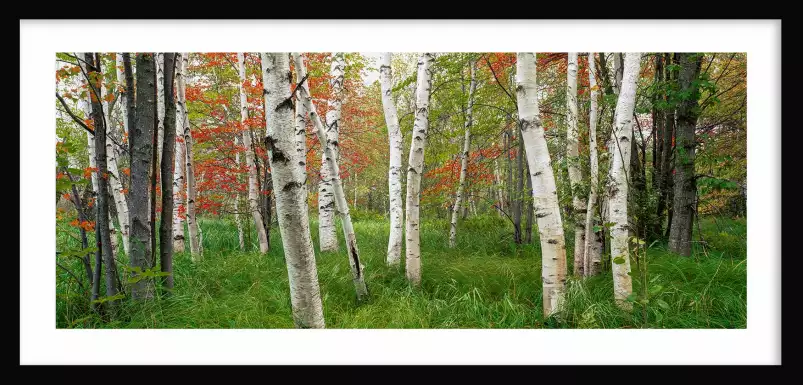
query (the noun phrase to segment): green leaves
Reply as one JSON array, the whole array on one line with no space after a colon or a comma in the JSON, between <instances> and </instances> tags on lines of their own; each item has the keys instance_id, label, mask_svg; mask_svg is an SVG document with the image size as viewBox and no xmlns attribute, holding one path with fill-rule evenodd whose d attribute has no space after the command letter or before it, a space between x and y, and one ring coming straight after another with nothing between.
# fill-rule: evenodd
<instances>
[{"instance_id":1,"label":"green leaves","mask_svg":"<svg viewBox=\"0 0 803 385\"><path fill-rule=\"evenodd\" d=\"M158 269L156 267L147 269L143 271L140 267L130 267L126 266L126 270L132 273L132 276L127 279L126 283L132 284L140 281L146 278L153 278L163 276L168 276L172 273L166 272L162 272Z\"/></svg>"},{"instance_id":2,"label":"green leaves","mask_svg":"<svg viewBox=\"0 0 803 385\"><path fill-rule=\"evenodd\" d=\"M619 256L613 259L613 263L619 264L623 264L625 263L625 259L621 256Z\"/></svg>"}]
</instances>

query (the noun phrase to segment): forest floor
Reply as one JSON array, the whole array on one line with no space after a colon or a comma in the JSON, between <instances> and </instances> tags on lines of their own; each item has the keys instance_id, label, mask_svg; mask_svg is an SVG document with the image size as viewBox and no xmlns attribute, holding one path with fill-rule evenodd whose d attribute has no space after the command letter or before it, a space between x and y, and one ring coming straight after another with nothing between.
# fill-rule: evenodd
<instances>
[{"instance_id":1,"label":"forest floor","mask_svg":"<svg viewBox=\"0 0 803 385\"><path fill-rule=\"evenodd\" d=\"M371 298L370 302L357 306L341 231L339 252L321 253L317 251L317 221L311 221L326 328L746 328L746 221L705 217L700 224L707 247L696 245L693 258L684 258L667 252L664 244L656 243L647 249L648 290L651 294L646 313L637 302L632 312L620 311L614 303L610 267L607 262L603 274L584 280L569 279L565 312L544 320L541 306L541 263L536 231L532 244L516 245L512 242L512 225L495 217L485 216L463 220L458 227L458 247L447 248L448 222L441 220L423 220L421 237L422 263L422 286L416 290L409 286L402 270L387 267L385 263L389 225L383 218L355 217L355 227ZM293 328L287 274L278 228L273 228L269 255L239 251L236 227L230 221L201 220L204 249L204 260L194 265L186 252L175 255L175 291L172 296L139 304L125 300L119 316L113 321L102 321L88 311L88 304L66 273L57 270L57 328ZM633 262L634 292L641 292L641 282ZM65 237L59 236L59 248L65 244ZM567 238L567 247L574 242Z\"/></svg>"}]
</instances>

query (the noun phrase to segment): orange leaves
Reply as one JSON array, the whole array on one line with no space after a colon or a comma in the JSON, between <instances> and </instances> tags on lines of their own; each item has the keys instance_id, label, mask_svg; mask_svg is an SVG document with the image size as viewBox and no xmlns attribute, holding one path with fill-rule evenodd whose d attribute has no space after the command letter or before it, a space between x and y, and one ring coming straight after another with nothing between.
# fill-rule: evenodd
<instances>
[{"instance_id":1,"label":"orange leaves","mask_svg":"<svg viewBox=\"0 0 803 385\"><path fill-rule=\"evenodd\" d=\"M78 66L74 66L69 69L69 73L76 74L80 72L80 68Z\"/></svg>"},{"instance_id":2,"label":"orange leaves","mask_svg":"<svg viewBox=\"0 0 803 385\"><path fill-rule=\"evenodd\" d=\"M80 221L80 223L78 219L76 219L70 222L71 227L72 226L84 229L86 231L94 231L95 227L95 222L91 221Z\"/></svg>"},{"instance_id":3,"label":"orange leaves","mask_svg":"<svg viewBox=\"0 0 803 385\"><path fill-rule=\"evenodd\" d=\"M63 195L62 193L62 198L66 200L70 200L71 199L71 195L68 193L64 193Z\"/></svg>"},{"instance_id":4,"label":"orange leaves","mask_svg":"<svg viewBox=\"0 0 803 385\"><path fill-rule=\"evenodd\" d=\"M94 130L94 120L89 118L83 120L83 123L91 129Z\"/></svg>"},{"instance_id":5,"label":"orange leaves","mask_svg":"<svg viewBox=\"0 0 803 385\"><path fill-rule=\"evenodd\" d=\"M130 168L121 168L120 171L125 174L125 175L130 176Z\"/></svg>"},{"instance_id":6,"label":"orange leaves","mask_svg":"<svg viewBox=\"0 0 803 385\"><path fill-rule=\"evenodd\" d=\"M122 188L121 191L124 195L128 195L128 191L130 191L126 188Z\"/></svg>"},{"instance_id":7,"label":"orange leaves","mask_svg":"<svg viewBox=\"0 0 803 385\"><path fill-rule=\"evenodd\" d=\"M112 102L115 98L115 97L113 93L109 93L104 97L104 101L108 102Z\"/></svg>"},{"instance_id":8,"label":"orange leaves","mask_svg":"<svg viewBox=\"0 0 803 385\"><path fill-rule=\"evenodd\" d=\"M96 167L90 167L92 166L88 167L83 170L84 172L84 178L90 178L91 174L92 173L98 171L98 168Z\"/></svg>"},{"instance_id":9,"label":"orange leaves","mask_svg":"<svg viewBox=\"0 0 803 385\"><path fill-rule=\"evenodd\" d=\"M59 180L63 179L67 177L64 173L60 172L58 174L57 172L56 179Z\"/></svg>"}]
</instances>

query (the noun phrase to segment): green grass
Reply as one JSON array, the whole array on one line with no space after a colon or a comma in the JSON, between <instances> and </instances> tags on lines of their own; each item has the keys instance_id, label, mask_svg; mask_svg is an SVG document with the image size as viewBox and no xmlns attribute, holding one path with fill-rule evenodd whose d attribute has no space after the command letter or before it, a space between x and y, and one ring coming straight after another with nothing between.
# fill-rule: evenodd
<instances>
[{"instance_id":1,"label":"green grass","mask_svg":"<svg viewBox=\"0 0 803 385\"><path fill-rule=\"evenodd\" d=\"M441 220L426 220L422 226L422 287L415 289L409 287L402 270L385 266L389 223L372 218L357 219L355 225L371 298L370 302L357 306L341 232L339 253L321 253L317 251L317 223L313 220L312 227L326 326L330 328L740 328L746 328L746 224L745 220L704 219L701 225L708 248L696 247L694 258L683 258L667 252L662 244L655 244L648 251L650 288L663 288L655 298L664 301L669 307L649 306L646 324L638 306L631 312L619 310L614 303L610 267L602 275L582 281L569 280L565 311L546 320L542 317L539 249L535 233L534 244L517 246L512 243L509 223L494 217L468 218L460 224L457 248L447 249L448 223ZM65 328L293 328L288 282L281 241L276 228L271 235L272 249L267 255L239 251L236 229L230 221L201 220L205 256L202 262L193 265L187 253L175 255L175 291L172 296L142 303L124 300L117 319L103 322L90 312L84 296L67 273L57 269L57 327ZM59 249L77 246L76 242L59 233ZM80 264L73 262L74 272L80 272ZM639 292L639 282L634 278L634 291Z\"/></svg>"}]
</instances>

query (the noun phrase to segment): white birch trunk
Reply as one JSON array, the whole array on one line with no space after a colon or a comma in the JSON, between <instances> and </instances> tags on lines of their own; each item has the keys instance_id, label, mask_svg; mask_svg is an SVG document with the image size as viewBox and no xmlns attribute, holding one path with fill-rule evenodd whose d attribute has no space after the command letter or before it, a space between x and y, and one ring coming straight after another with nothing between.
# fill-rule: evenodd
<instances>
[{"instance_id":1,"label":"white birch trunk","mask_svg":"<svg viewBox=\"0 0 803 385\"><path fill-rule=\"evenodd\" d=\"M561 310L566 278L566 260L565 241L555 180L544 132L539 115L536 58L535 53L518 53L516 67L516 87L518 110L522 136L532 184L534 209L540 238L542 255L543 311L545 318Z\"/></svg>"},{"instance_id":2,"label":"white birch trunk","mask_svg":"<svg viewBox=\"0 0 803 385\"><path fill-rule=\"evenodd\" d=\"M164 130L165 102L165 92L163 84L164 82L164 53L158 53L156 62L157 74L157 119L158 123L157 130L158 128L157 136L158 140L157 147L158 150L157 155L157 163L162 159L162 154Z\"/></svg>"},{"instance_id":3,"label":"white birch trunk","mask_svg":"<svg viewBox=\"0 0 803 385\"><path fill-rule=\"evenodd\" d=\"M107 123L106 142L106 155L108 171L110 175L108 179L110 188L115 205L118 219L120 225L123 244L125 254L129 255L130 250L129 245L129 237L130 229L128 203L123 188L117 162L117 152L112 138L113 132L112 115L109 107L109 103L105 101L107 93L106 87L101 87L105 119ZM116 236L112 236L113 243L116 245L117 240ZM110 221L110 229L113 229L113 221ZM116 250L115 246L112 250Z\"/></svg>"},{"instance_id":4,"label":"white birch trunk","mask_svg":"<svg viewBox=\"0 0 803 385\"><path fill-rule=\"evenodd\" d=\"M470 142L471 134L470 129L472 125L472 114L474 93L476 88L475 70L473 61L470 65L470 83L468 99L468 104L466 113L465 130L463 149L461 153L461 165L458 189L457 188L455 203L453 207L450 226L449 247L454 249L456 242L456 226L463 197L463 192L465 188L465 181L468 163L468 157L470 146Z\"/></svg>"},{"instance_id":5,"label":"white birch trunk","mask_svg":"<svg viewBox=\"0 0 803 385\"><path fill-rule=\"evenodd\" d=\"M628 218L628 171L630 163L633 116L638 78L640 67L640 52L632 52L626 54L624 62L624 70L621 87L615 113L615 118L612 160L612 166L609 172L608 200L610 221L615 224L611 228L611 252L615 301L619 306L625 309L631 308L631 304L625 300L632 292L632 281L630 275L630 263L628 237L629 233Z\"/></svg>"},{"instance_id":6,"label":"white birch trunk","mask_svg":"<svg viewBox=\"0 0 803 385\"><path fill-rule=\"evenodd\" d=\"M173 248L175 252L185 252L184 219L186 212L179 216L179 212L186 208L184 204L186 195L185 190L186 144L184 137L184 132L190 126L187 118L185 96L185 81L183 59L186 53L177 53L175 58L176 62L176 69L175 73L177 86L176 133L176 141L173 184L174 203L173 226Z\"/></svg>"},{"instance_id":7,"label":"white birch trunk","mask_svg":"<svg viewBox=\"0 0 803 385\"><path fill-rule=\"evenodd\" d=\"M335 223L335 200L333 189L332 175L329 170L326 151L322 155L322 161L320 173L321 179L319 186L319 239L321 251L338 251L338 244ZM330 71L331 78L330 82L332 94L328 101L328 108L326 116L327 125L326 136L327 142L337 143L339 139L340 123L342 103L342 94L345 64L343 53L339 52L333 55ZM332 152L338 161L338 148L334 147Z\"/></svg>"},{"instance_id":8,"label":"white birch trunk","mask_svg":"<svg viewBox=\"0 0 803 385\"><path fill-rule=\"evenodd\" d=\"M259 191L258 178L253 149L250 128L247 123L248 113L248 105L247 98L243 84L246 80L246 74L244 57L244 53L238 53L238 57L240 85L239 90L240 96L242 135L242 139L245 150L246 165L248 169L248 208L252 215L257 233L260 251L263 254L268 252L269 246L267 234L264 225L263 219L259 209Z\"/></svg>"},{"instance_id":9,"label":"white birch trunk","mask_svg":"<svg viewBox=\"0 0 803 385\"><path fill-rule=\"evenodd\" d=\"M567 104L567 147L566 151L570 184L573 200L573 208L575 233L574 254L574 265L573 272L575 276L582 276L584 269L585 231L585 218L586 206L581 197L579 191L582 180L582 174L580 165L578 138L577 78L578 56L577 52L568 52L567 79L567 92L566 96Z\"/></svg>"},{"instance_id":10,"label":"white birch trunk","mask_svg":"<svg viewBox=\"0 0 803 385\"><path fill-rule=\"evenodd\" d=\"M240 207L240 195L238 191L235 195L234 216L238 232L239 247L241 251L245 251L245 242L243 224L239 213ZM235 161L238 168L240 167L240 155L238 151L235 155ZM236 146L240 145L240 140L236 135L234 141ZM239 173L237 179L238 185L240 182Z\"/></svg>"},{"instance_id":11,"label":"white birch trunk","mask_svg":"<svg viewBox=\"0 0 803 385\"><path fill-rule=\"evenodd\" d=\"M308 221L307 190L304 166L298 164L303 159L297 151L296 140L296 128L293 121L293 111L290 87L290 71L288 53L261 53L265 100L266 126L272 180L275 192L277 214L288 273L293 317L297 328L325 328L314 253Z\"/></svg>"},{"instance_id":12,"label":"white birch trunk","mask_svg":"<svg viewBox=\"0 0 803 385\"><path fill-rule=\"evenodd\" d=\"M413 286L420 286L421 278L420 231L420 188L424 159L424 155L428 126L428 118L432 81L432 73L431 66L434 61L434 54L428 52L422 54L418 60L415 117L408 163L406 205L406 277Z\"/></svg>"},{"instance_id":13,"label":"white birch trunk","mask_svg":"<svg viewBox=\"0 0 803 385\"><path fill-rule=\"evenodd\" d=\"M182 53L180 75L177 79L179 88L178 97L178 104L181 106L183 126L183 136L186 148L185 159L186 159L185 168L187 199L186 219L188 226L190 241L190 250L192 260L196 262L201 260L201 243L195 208L196 192L192 148L192 138L186 102L186 75L189 53Z\"/></svg>"},{"instance_id":14,"label":"white birch trunk","mask_svg":"<svg viewBox=\"0 0 803 385\"><path fill-rule=\"evenodd\" d=\"M390 233L388 242L387 265L398 266L400 263L403 233L403 216L400 178L401 174L402 140L396 107L392 97L392 84L391 53L385 51L381 54L380 77L380 83L382 94L382 101L385 119L388 129L390 153L389 170L388 174L389 192Z\"/></svg>"},{"instance_id":15,"label":"white birch trunk","mask_svg":"<svg viewBox=\"0 0 803 385\"><path fill-rule=\"evenodd\" d=\"M594 52L589 52L588 64L590 96L589 132L590 173L589 188L589 194L585 222L585 240L583 258L583 272L584 276L591 276L599 273L601 266L601 246L598 232L594 231L594 219L595 207L598 197L598 187L599 181L598 160L596 135L597 116L599 88L597 85L594 70Z\"/></svg>"},{"instance_id":16,"label":"white birch trunk","mask_svg":"<svg viewBox=\"0 0 803 385\"><path fill-rule=\"evenodd\" d=\"M364 267L360 259L356 236L353 227L346 198L341 183L335 150L338 143L327 139L327 133L309 93L306 81L298 86L299 97L303 103L316 130L317 135L325 154L326 165L329 169L329 174L331 178L334 194L336 208L341 218L344 236L346 243L349 262L353 277L358 302L367 300L369 294L364 278ZM293 53L298 79L303 79L306 75L306 69L299 53Z\"/></svg>"}]
</instances>

